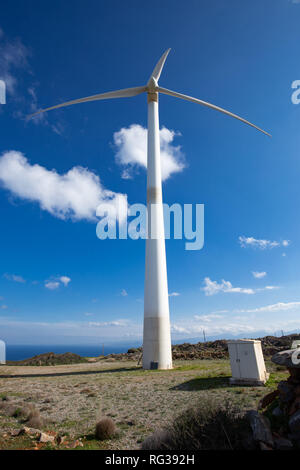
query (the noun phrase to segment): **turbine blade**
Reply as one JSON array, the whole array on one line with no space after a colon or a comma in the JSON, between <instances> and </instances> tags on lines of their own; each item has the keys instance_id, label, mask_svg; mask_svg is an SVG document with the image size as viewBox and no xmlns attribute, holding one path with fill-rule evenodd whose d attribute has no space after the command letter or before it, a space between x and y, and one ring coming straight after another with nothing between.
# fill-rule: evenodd
<instances>
[{"instance_id":1,"label":"turbine blade","mask_svg":"<svg viewBox=\"0 0 300 470\"><path fill-rule=\"evenodd\" d=\"M160 87L158 87L157 91L161 92L161 93L179 98L196 103L197 103L210 108L216 110L225 114L241 121L250 126L271 137L271 135L267 132L243 118L222 108L207 102L176 92Z\"/></svg>"},{"instance_id":2,"label":"turbine blade","mask_svg":"<svg viewBox=\"0 0 300 470\"><path fill-rule=\"evenodd\" d=\"M166 50L157 63L151 75L150 79L153 77L158 81L160 77L164 64L171 49L170 48Z\"/></svg>"},{"instance_id":3,"label":"turbine blade","mask_svg":"<svg viewBox=\"0 0 300 470\"><path fill-rule=\"evenodd\" d=\"M28 116L30 118L37 115L37 114L41 113L55 109L68 106L75 104L93 101L108 99L128 97L132 97L140 94L147 90L144 85L143 87L138 87L130 88L114 91L104 93L95 95L66 102L50 107L40 110Z\"/></svg>"}]
</instances>

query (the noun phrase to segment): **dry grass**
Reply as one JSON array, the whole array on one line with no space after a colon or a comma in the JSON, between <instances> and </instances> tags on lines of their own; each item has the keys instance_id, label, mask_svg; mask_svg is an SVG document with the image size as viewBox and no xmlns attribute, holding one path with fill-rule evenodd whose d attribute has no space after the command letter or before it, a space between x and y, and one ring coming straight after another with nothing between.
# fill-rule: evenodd
<instances>
[{"instance_id":1,"label":"dry grass","mask_svg":"<svg viewBox=\"0 0 300 470\"><path fill-rule=\"evenodd\" d=\"M0 397L6 396L6 403L15 408L21 408L26 405L33 405L35 409L39 410L41 419L47 422L46 429L51 429L74 438L85 435L94 436L96 423L103 416L112 418L118 429L117 437L102 444L100 440L92 444L96 448L119 449L138 449L143 441L158 428L166 428L174 417L184 412L187 407L196 406L206 398L223 402L228 398L243 410L256 407L259 400L267 392L265 387L230 387L227 380L230 375L230 366L228 360L177 361L174 369L169 371L145 371L129 362L104 362L41 367L0 366ZM1 435L7 431L20 428L20 419L4 415L0 408L0 448L5 448L5 444L1 443ZM283 379L288 375L268 363L268 370L273 373L270 388L275 388L278 381Z\"/></svg>"}]
</instances>

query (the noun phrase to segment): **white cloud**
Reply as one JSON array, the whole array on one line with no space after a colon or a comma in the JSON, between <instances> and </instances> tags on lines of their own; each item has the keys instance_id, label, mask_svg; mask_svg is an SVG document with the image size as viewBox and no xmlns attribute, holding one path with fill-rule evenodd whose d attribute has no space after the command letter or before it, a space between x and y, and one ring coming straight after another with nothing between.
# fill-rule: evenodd
<instances>
[{"instance_id":1,"label":"white cloud","mask_svg":"<svg viewBox=\"0 0 300 470\"><path fill-rule=\"evenodd\" d=\"M210 322L210 321L223 318L223 316L218 314L214 314L212 313L213 314L201 315L196 315L193 317L197 320L206 322Z\"/></svg>"},{"instance_id":2,"label":"white cloud","mask_svg":"<svg viewBox=\"0 0 300 470\"><path fill-rule=\"evenodd\" d=\"M16 76L20 69L23 69L27 67L27 59L29 55L28 49L25 47L19 39L15 39L10 41L6 40L3 30L1 30L0 39L0 79L4 80L6 85L7 92L13 94L15 93L17 84L17 80Z\"/></svg>"},{"instance_id":3,"label":"white cloud","mask_svg":"<svg viewBox=\"0 0 300 470\"><path fill-rule=\"evenodd\" d=\"M278 302L278 303L265 306L252 309L242 310L237 310L237 312L244 313L250 313L271 312L275 312L296 309L300 308L300 302L296 301L298 302L287 302L289 303L282 302Z\"/></svg>"},{"instance_id":4,"label":"white cloud","mask_svg":"<svg viewBox=\"0 0 300 470\"><path fill-rule=\"evenodd\" d=\"M121 292L121 296L126 297L124 296L128 296L128 294L126 290L124 289L122 289Z\"/></svg>"},{"instance_id":5,"label":"white cloud","mask_svg":"<svg viewBox=\"0 0 300 470\"><path fill-rule=\"evenodd\" d=\"M267 274L266 272L262 272L252 271L253 277L259 279L264 278Z\"/></svg>"},{"instance_id":6,"label":"white cloud","mask_svg":"<svg viewBox=\"0 0 300 470\"><path fill-rule=\"evenodd\" d=\"M189 331L191 331L187 328L179 326L175 324L172 324L171 327L171 332L174 333L178 333L189 334Z\"/></svg>"},{"instance_id":7,"label":"white cloud","mask_svg":"<svg viewBox=\"0 0 300 470\"><path fill-rule=\"evenodd\" d=\"M208 277L204 277L204 286L202 289L205 293L206 296L214 295L220 292L229 293L234 293L253 294L264 291L272 290L280 288L278 286L273 286L269 285L261 288L255 288L257 289L250 288L234 287L230 281L225 281L223 278L219 284L217 281L213 281Z\"/></svg>"},{"instance_id":8,"label":"white cloud","mask_svg":"<svg viewBox=\"0 0 300 470\"><path fill-rule=\"evenodd\" d=\"M7 305L1 305L0 308L3 309L7 309L8 308Z\"/></svg>"},{"instance_id":9,"label":"white cloud","mask_svg":"<svg viewBox=\"0 0 300 470\"><path fill-rule=\"evenodd\" d=\"M4 277L8 280L9 280L20 283L24 283L26 282L24 278L22 276L13 274L8 274L6 273L2 276Z\"/></svg>"},{"instance_id":10,"label":"white cloud","mask_svg":"<svg viewBox=\"0 0 300 470\"><path fill-rule=\"evenodd\" d=\"M70 278L67 276L63 276L59 277L60 282L64 284L64 286L66 286L71 282L71 278Z\"/></svg>"},{"instance_id":11,"label":"white cloud","mask_svg":"<svg viewBox=\"0 0 300 470\"><path fill-rule=\"evenodd\" d=\"M123 319L121 320L112 321L106 322L89 322L88 325L90 327L111 327L109 326L118 327L125 327L128 325L128 321L127 319Z\"/></svg>"},{"instance_id":12,"label":"white cloud","mask_svg":"<svg viewBox=\"0 0 300 470\"><path fill-rule=\"evenodd\" d=\"M271 249L275 247L285 246L285 247L289 245L291 241L287 240L283 240L282 242L274 241L263 239L256 239L252 237L239 236L239 242L242 248L243 247L247 247L247 246L264 250L265 249Z\"/></svg>"},{"instance_id":13,"label":"white cloud","mask_svg":"<svg viewBox=\"0 0 300 470\"><path fill-rule=\"evenodd\" d=\"M61 284L57 281L48 281L46 282L45 283L45 287L50 290L54 290L58 288L60 285Z\"/></svg>"},{"instance_id":14,"label":"white cloud","mask_svg":"<svg viewBox=\"0 0 300 470\"><path fill-rule=\"evenodd\" d=\"M173 292L169 294L169 297L175 297L180 296L180 293L176 292Z\"/></svg>"},{"instance_id":15,"label":"white cloud","mask_svg":"<svg viewBox=\"0 0 300 470\"><path fill-rule=\"evenodd\" d=\"M71 281L71 278L67 276L63 275L65 276L61 276L53 277L49 280L45 281L45 287L50 290L55 290L61 286L62 285L64 285L66 288Z\"/></svg>"},{"instance_id":16,"label":"white cloud","mask_svg":"<svg viewBox=\"0 0 300 470\"><path fill-rule=\"evenodd\" d=\"M233 287L233 286L230 281L225 281L224 279L219 283L216 281L212 281L209 277L205 277L204 282L205 286L201 289L204 291L206 296L209 296L214 295L220 292L231 293L236 293L253 294L255 293L254 289L249 288Z\"/></svg>"},{"instance_id":17,"label":"white cloud","mask_svg":"<svg viewBox=\"0 0 300 470\"><path fill-rule=\"evenodd\" d=\"M97 207L101 204L108 204L115 209L120 201L127 209L127 196L123 194L118 194L104 188L101 183L99 176L85 168L78 166L74 167L66 173L61 175L54 170L49 170L44 167L37 164L31 165L27 159L22 153L15 151L10 151L4 153L0 158L0 181L4 187L10 191L13 195L26 200L36 202L40 205L41 209L47 211L54 216L61 219L84 220L96 220L95 215Z\"/></svg>"},{"instance_id":18,"label":"white cloud","mask_svg":"<svg viewBox=\"0 0 300 470\"><path fill-rule=\"evenodd\" d=\"M136 167L147 167L147 129L137 124L133 124L127 128L123 128L119 131L114 133L114 142L117 148L116 159L117 163L125 167L122 176L125 180L133 177L132 176ZM164 180L168 179L173 173L181 172L185 166L183 161L183 157L180 146L174 146L172 143L175 136L179 134L164 127L160 131L161 162L162 178Z\"/></svg>"}]
</instances>

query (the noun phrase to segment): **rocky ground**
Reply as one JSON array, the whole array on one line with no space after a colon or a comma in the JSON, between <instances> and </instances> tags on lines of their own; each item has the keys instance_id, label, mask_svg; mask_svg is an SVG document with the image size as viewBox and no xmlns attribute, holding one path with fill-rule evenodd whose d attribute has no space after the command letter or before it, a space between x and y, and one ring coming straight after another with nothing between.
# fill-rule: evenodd
<instances>
[{"instance_id":1,"label":"rocky ground","mask_svg":"<svg viewBox=\"0 0 300 470\"><path fill-rule=\"evenodd\" d=\"M186 360L209 359L226 359L229 357L228 352L227 340L215 340L217 341L201 342L195 344L185 343L172 346L173 360ZM300 334L294 334L280 337L268 336L261 338L257 338L261 341L264 357L269 358L276 353L289 348L294 340L300 340ZM112 354L105 357L117 360L130 360L137 361L141 358L142 350L141 348L130 348L127 353L121 354Z\"/></svg>"},{"instance_id":2,"label":"rocky ground","mask_svg":"<svg viewBox=\"0 0 300 470\"><path fill-rule=\"evenodd\" d=\"M287 379L287 372L267 360L267 367L271 377L266 387L249 387L229 386L230 367L228 359L193 360L177 361L173 370L165 371L145 371L131 360L117 360L114 356L96 362L51 366L0 366L0 403L6 402L0 409L0 449L25 448L57 448L57 438L51 443L36 443L41 437L24 433L17 435L18 431L23 428L25 419L20 410L27 406L33 406L43 420L42 431L54 436L60 435L66 441L58 446L64 449L74 445L84 449L138 449L145 438L155 430L171 422L175 416L187 408L200 402L203 397L208 397L222 402L227 399L237 403L241 411L256 408L259 401L266 393L276 388L279 381ZM95 423L103 416L111 417L117 425L117 433L112 440L97 441L94 435ZM12 408L7 408L8 403Z\"/></svg>"}]
</instances>

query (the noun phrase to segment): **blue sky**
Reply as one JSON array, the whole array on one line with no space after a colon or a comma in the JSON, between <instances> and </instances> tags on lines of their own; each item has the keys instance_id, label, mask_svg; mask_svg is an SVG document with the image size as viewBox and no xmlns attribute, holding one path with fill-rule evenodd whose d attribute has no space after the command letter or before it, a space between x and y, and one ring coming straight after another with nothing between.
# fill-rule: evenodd
<instances>
[{"instance_id":1,"label":"blue sky","mask_svg":"<svg viewBox=\"0 0 300 470\"><path fill-rule=\"evenodd\" d=\"M129 99L88 103L51 112L29 122L23 118L37 109L71 99L121 88L144 85L163 50L172 47L160 80L161 86L200 98L229 109L272 133L271 139L228 117L191 103L160 95L160 117L166 174L163 186L165 203L205 203L205 245L201 251L185 251L183 240L168 240L166 244L170 295L170 307L173 336L175 340L201 336L204 328L207 336L253 336L257 334L299 330L300 326L299 176L300 106L292 103L292 82L300 78L297 48L299 41L300 2L287 0L225 1L210 0L182 2L173 0L147 2L139 1L18 1L14 0L1 5L0 76L7 84L7 104L0 106L0 208L2 221L0 235L0 337L11 343L61 343L141 340L143 312L144 240L98 240L93 215L95 200L106 198L106 190L126 195L129 203L146 202L146 172L143 166L147 104L145 95Z\"/></svg>"}]
</instances>

